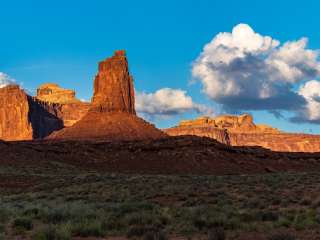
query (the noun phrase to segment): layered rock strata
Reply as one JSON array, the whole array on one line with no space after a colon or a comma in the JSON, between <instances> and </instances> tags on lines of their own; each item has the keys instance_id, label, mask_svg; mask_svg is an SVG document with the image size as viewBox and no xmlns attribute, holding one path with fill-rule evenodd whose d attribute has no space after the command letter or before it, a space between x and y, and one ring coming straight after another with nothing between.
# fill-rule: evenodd
<instances>
[{"instance_id":1,"label":"layered rock strata","mask_svg":"<svg viewBox=\"0 0 320 240\"><path fill-rule=\"evenodd\" d=\"M320 152L320 135L300 134L286 133L267 125L263 125L255 124L251 115L245 114L240 116L224 115L213 118L203 117L193 120L187 120L181 121L179 126L163 130L169 135L174 136L187 135L206 136L217 140L222 143L228 144L234 146L260 146L274 151L293 152Z\"/></svg>"},{"instance_id":2,"label":"layered rock strata","mask_svg":"<svg viewBox=\"0 0 320 240\"><path fill-rule=\"evenodd\" d=\"M51 83L47 83L40 86L37 90L37 94L36 99L40 100L41 102L46 103L55 109L55 115L63 121L64 127L70 127L82 118L88 111L90 107L90 103L80 101L75 95L75 91L67 89L62 88L57 84Z\"/></svg>"}]
</instances>

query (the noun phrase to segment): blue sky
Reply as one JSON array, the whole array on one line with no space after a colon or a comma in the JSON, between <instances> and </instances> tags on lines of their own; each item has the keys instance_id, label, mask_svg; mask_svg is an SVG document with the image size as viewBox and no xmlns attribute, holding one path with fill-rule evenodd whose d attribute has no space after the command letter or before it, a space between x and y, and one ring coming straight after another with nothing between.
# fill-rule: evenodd
<instances>
[{"instance_id":1,"label":"blue sky","mask_svg":"<svg viewBox=\"0 0 320 240\"><path fill-rule=\"evenodd\" d=\"M192 83L192 64L200 54L205 44L220 32L229 32L239 23L249 24L258 34L271 36L281 42L294 41L306 36L309 40L308 49L320 49L320 36L318 28L320 18L318 11L320 5L319 1L248 1L170 0L155 1L141 0L131 1L127 0L117 1L95 0L87 1L83 0L29 1L12 1L1 1L0 27L1 31L0 44L0 71L9 75L31 92L40 84L46 82L56 82L66 88L76 89L78 98L91 99L93 79L97 69L97 62L111 55L115 49L126 49L131 71L134 77L136 91L150 93L162 88L184 89L195 103L214 108L217 113L220 108L203 90L201 82ZM256 122L270 124L284 130L320 133L319 124L301 123L293 123L285 119L278 119L266 111L253 112ZM175 124L182 118L191 118L198 116L196 112L189 111L171 116L152 118L158 127L167 127ZM291 116L284 111L285 117Z\"/></svg>"}]
</instances>

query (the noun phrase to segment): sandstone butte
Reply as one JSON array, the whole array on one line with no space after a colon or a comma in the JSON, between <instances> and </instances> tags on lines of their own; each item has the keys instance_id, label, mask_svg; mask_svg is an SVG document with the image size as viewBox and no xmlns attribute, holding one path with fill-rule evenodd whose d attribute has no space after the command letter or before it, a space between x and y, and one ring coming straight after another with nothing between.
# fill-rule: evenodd
<instances>
[{"instance_id":1,"label":"sandstone butte","mask_svg":"<svg viewBox=\"0 0 320 240\"><path fill-rule=\"evenodd\" d=\"M0 138L3 140L26 140L42 138L48 135L55 130L61 129L63 126L63 121L57 117L57 112L52 105L38 100L28 95L17 85L10 85L0 89Z\"/></svg>"},{"instance_id":2,"label":"sandstone butte","mask_svg":"<svg viewBox=\"0 0 320 240\"><path fill-rule=\"evenodd\" d=\"M135 112L133 79L129 72L128 62L124 51L116 51L114 56L99 63L99 70L94 82L94 94L92 99L92 103L84 103L77 99L73 90L65 89L54 83L47 83L38 87L36 97L30 96L22 89L17 85L10 85L0 89L0 139L8 141L42 139L47 137L50 139L90 139L123 140L154 139L164 137L167 135L137 116Z\"/></svg>"},{"instance_id":3,"label":"sandstone butte","mask_svg":"<svg viewBox=\"0 0 320 240\"><path fill-rule=\"evenodd\" d=\"M234 146L260 146L274 151L291 152L320 152L320 136L318 135L291 133L287 133L271 127L267 125L263 125L255 124L252 116L248 114L245 114L240 116L224 115L213 118L205 117L200 117L194 120L184 120L180 122L178 126L170 128L164 130L167 134L173 136L188 135L192 135L204 137L209 137L226 144Z\"/></svg>"},{"instance_id":4,"label":"sandstone butte","mask_svg":"<svg viewBox=\"0 0 320 240\"><path fill-rule=\"evenodd\" d=\"M29 96L26 92L17 85L9 85L0 89L0 139L8 141L40 139L46 137L54 131L59 130L65 127L71 126L85 115L90 107L90 103L84 103L76 99L74 91L63 89L56 84L44 84L38 88L36 97Z\"/></svg>"},{"instance_id":5,"label":"sandstone butte","mask_svg":"<svg viewBox=\"0 0 320 240\"><path fill-rule=\"evenodd\" d=\"M52 83L47 83L38 87L36 99L40 101L44 102L51 106L55 111L57 117L63 121L64 127L69 127L73 125L83 117L88 111L90 107L90 103L83 102L76 98L75 91L61 88L58 84Z\"/></svg>"},{"instance_id":6,"label":"sandstone butte","mask_svg":"<svg viewBox=\"0 0 320 240\"><path fill-rule=\"evenodd\" d=\"M133 79L129 72L128 63L126 56L125 51L121 50L115 52L114 56L99 63L98 72L94 81L94 91L91 106L82 119L81 119L72 126L53 133L47 138L52 139L100 139L109 141L120 140L131 140L154 139L165 137L167 135L156 128L151 124L136 116L135 108Z\"/></svg>"}]
</instances>

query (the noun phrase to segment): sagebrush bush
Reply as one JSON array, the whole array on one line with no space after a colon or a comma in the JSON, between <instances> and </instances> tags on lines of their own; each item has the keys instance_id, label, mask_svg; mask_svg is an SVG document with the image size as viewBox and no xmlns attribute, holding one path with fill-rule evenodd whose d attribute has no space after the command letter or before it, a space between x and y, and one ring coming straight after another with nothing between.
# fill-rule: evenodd
<instances>
[{"instance_id":1,"label":"sagebrush bush","mask_svg":"<svg viewBox=\"0 0 320 240\"><path fill-rule=\"evenodd\" d=\"M293 235L292 234L283 232L284 233L277 233L273 234L267 238L269 239L267 240L296 240L297 238Z\"/></svg>"},{"instance_id":2,"label":"sagebrush bush","mask_svg":"<svg viewBox=\"0 0 320 240\"><path fill-rule=\"evenodd\" d=\"M73 224L72 227L72 234L76 236L83 237L104 237L106 234L106 230L104 227L104 226L101 221L97 220L93 220L87 221L89 220L84 220Z\"/></svg>"},{"instance_id":3,"label":"sagebrush bush","mask_svg":"<svg viewBox=\"0 0 320 240\"><path fill-rule=\"evenodd\" d=\"M32 240L71 240L71 233L68 227L69 226L63 225L59 226L55 225L50 225L41 228L36 231L35 232L32 237Z\"/></svg>"},{"instance_id":4,"label":"sagebrush bush","mask_svg":"<svg viewBox=\"0 0 320 240\"><path fill-rule=\"evenodd\" d=\"M166 235L163 231L147 231L143 236L143 240L166 240L168 239Z\"/></svg>"},{"instance_id":5,"label":"sagebrush bush","mask_svg":"<svg viewBox=\"0 0 320 240\"><path fill-rule=\"evenodd\" d=\"M216 228L210 229L208 232L208 240L224 240L226 239L226 235L224 229L222 227L218 227Z\"/></svg>"},{"instance_id":6,"label":"sagebrush bush","mask_svg":"<svg viewBox=\"0 0 320 240\"><path fill-rule=\"evenodd\" d=\"M33 228L33 224L31 219L27 218L18 218L14 220L12 226L14 228L24 230L31 230Z\"/></svg>"}]
</instances>

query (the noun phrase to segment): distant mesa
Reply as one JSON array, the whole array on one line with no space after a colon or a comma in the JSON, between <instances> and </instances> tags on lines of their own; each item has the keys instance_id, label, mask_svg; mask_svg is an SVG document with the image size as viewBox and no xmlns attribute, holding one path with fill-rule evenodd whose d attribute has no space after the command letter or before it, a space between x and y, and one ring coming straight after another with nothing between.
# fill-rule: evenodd
<instances>
[{"instance_id":1,"label":"distant mesa","mask_svg":"<svg viewBox=\"0 0 320 240\"><path fill-rule=\"evenodd\" d=\"M53 103L58 103L62 104L69 103L77 103L81 102L76 97L75 91L61 88L58 84L54 83L45 83L38 87L37 92L37 94L36 98L42 101Z\"/></svg>"},{"instance_id":2,"label":"distant mesa","mask_svg":"<svg viewBox=\"0 0 320 240\"><path fill-rule=\"evenodd\" d=\"M259 146L276 151L291 152L320 152L320 135L300 134L286 133L267 125L259 124L255 124L252 116L248 114L238 116L232 115L222 115L214 118L206 117L200 117L194 120L182 120L178 126L163 130L170 136L191 135L213 138L222 143L234 146Z\"/></svg>"},{"instance_id":3,"label":"distant mesa","mask_svg":"<svg viewBox=\"0 0 320 240\"><path fill-rule=\"evenodd\" d=\"M281 131L268 125L256 125L253 120L253 117L249 114L238 115L240 116L232 115L222 115L212 118L205 116L200 117L194 120L182 120L179 125L179 127L202 127L207 126L219 128L226 129L231 132L253 132L274 133L278 133Z\"/></svg>"}]
</instances>

